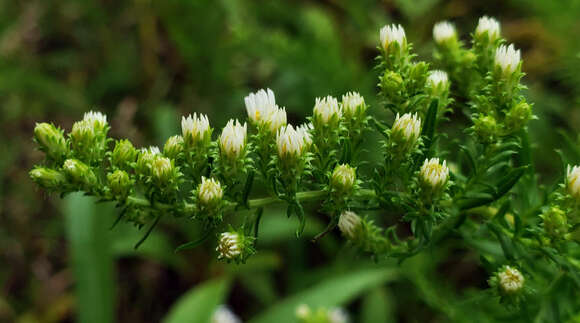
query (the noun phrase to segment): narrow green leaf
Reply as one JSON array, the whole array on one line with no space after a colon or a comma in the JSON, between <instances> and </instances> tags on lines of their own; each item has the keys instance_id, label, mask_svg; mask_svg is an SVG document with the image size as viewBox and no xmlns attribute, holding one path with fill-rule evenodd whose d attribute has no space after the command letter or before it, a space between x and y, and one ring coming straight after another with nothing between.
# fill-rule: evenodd
<instances>
[{"instance_id":1,"label":"narrow green leaf","mask_svg":"<svg viewBox=\"0 0 580 323\"><path fill-rule=\"evenodd\" d=\"M390 322L395 322L396 320L394 316L393 309L394 304L389 294L385 290L384 288L377 288L364 297L361 308L361 317L360 322L365 323Z\"/></svg>"},{"instance_id":2,"label":"narrow green leaf","mask_svg":"<svg viewBox=\"0 0 580 323\"><path fill-rule=\"evenodd\" d=\"M77 317L76 322L83 323L106 323L114 321L114 305L115 301L113 271L113 260L110 248L109 226L111 222L111 209L109 204L96 205L94 198L85 197L80 193L70 193L64 201L64 213L66 221L67 234L70 245L71 264L75 281L75 293L77 308Z\"/></svg>"},{"instance_id":3,"label":"narrow green leaf","mask_svg":"<svg viewBox=\"0 0 580 323\"><path fill-rule=\"evenodd\" d=\"M295 313L296 307L302 304L307 304L313 308L324 307L330 307L343 305L354 299L363 292L372 287L377 287L386 282L394 280L397 276L396 270L390 268L384 268L380 269L367 269L355 271L347 274L325 280L317 285L283 300L265 311L248 322L253 323L296 323Z\"/></svg>"},{"instance_id":4,"label":"narrow green leaf","mask_svg":"<svg viewBox=\"0 0 580 323\"><path fill-rule=\"evenodd\" d=\"M435 99L431 101L423 126L422 133L421 135L424 137L424 149L425 155L429 156L429 152L434 139L437 117L438 104L438 100Z\"/></svg>"},{"instance_id":5,"label":"narrow green leaf","mask_svg":"<svg viewBox=\"0 0 580 323\"><path fill-rule=\"evenodd\" d=\"M229 278L219 278L199 285L192 289L182 296L173 306L170 310L167 316L163 319L162 323L206 323L211 322L211 318L217 306L223 303L229 290L230 282Z\"/></svg>"}]
</instances>

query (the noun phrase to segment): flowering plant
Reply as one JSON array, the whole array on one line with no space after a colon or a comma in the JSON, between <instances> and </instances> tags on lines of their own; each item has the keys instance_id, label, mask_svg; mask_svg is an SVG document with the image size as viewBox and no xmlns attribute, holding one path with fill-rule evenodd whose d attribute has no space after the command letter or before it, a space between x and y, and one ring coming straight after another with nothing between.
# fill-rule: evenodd
<instances>
[{"instance_id":1,"label":"flowering plant","mask_svg":"<svg viewBox=\"0 0 580 323\"><path fill-rule=\"evenodd\" d=\"M314 241L337 228L351 246L377 260L395 258L401 261L440 244L447 239L462 239L480 254L482 264L490 274L490 290L509 306L515 308L549 282L570 279L580 286L580 263L576 258L580 236L580 166L568 166L565 178L552 189L546 189L543 200L532 200L525 194L530 188L539 189L531 160L526 124L533 118L532 107L521 93L523 72L520 51L501 38L500 25L494 18L482 17L472 36L470 48L461 42L453 25L447 22L437 23L432 31L436 45L433 64L417 60L403 28L397 25L385 26L379 32L378 83L381 106L370 108L360 94L351 91L338 98L329 96L313 99L313 115L302 125L289 124L285 108L279 108L273 90L265 89L250 94L244 99L249 121L229 120L217 138L206 115L196 114L182 118L182 135L170 136L162 150L156 147L137 149L126 139L115 141L107 136L110 127L105 116L98 112L87 112L68 134L52 124L38 123L34 131L34 138L47 159L30 171L31 179L48 191L63 194L78 191L118 204L121 219L139 227L148 226L140 245L163 216L173 216L202 223L206 233L198 240L185 243L177 249L191 248L212 237L216 240L217 259L242 264L258 250L259 224L267 205L281 203L286 206L287 214L299 218L296 236L301 237L307 218L304 203L314 201L328 218L328 226ZM440 130L450 115L465 113L467 121L462 132L448 135ZM317 312L302 308L299 317L306 322L327 322L327 310ZM365 159L365 149L381 150L381 161L375 162ZM244 214L243 224L235 229L228 217L233 214ZM267 189L268 196L256 197L253 189L258 181ZM382 138L370 143L362 138L372 132ZM499 244L502 253L490 252L487 243ZM378 118L373 111L386 110L390 118Z\"/></svg>"}]
</instances>

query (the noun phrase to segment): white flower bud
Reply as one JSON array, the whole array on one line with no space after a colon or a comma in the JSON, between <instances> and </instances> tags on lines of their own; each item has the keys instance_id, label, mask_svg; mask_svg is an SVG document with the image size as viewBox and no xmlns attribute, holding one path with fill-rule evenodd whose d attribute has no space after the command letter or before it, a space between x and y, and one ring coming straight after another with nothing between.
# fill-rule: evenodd
<instances>
[{"instance_id":1,"label":"white flower bud","mask_svg":"<svg viewBox=\"0 0 580 323\"><path fill-rule=\"evenodd\" d=\"M218 259L226 259L231 260L238 257L242 254L243 248L241 245L240 236L237 232L225 232L221 233L220 237L216 251L218 251Z\"/></svg>"},{"instance_id":2,"label":"white flower bud","mask_svg":"<svg viewBox=\"0 0 580 323\"><path fill-rule=\"evenodd\" d=\"M316 98L316 101L313 112L315 123L318 126L326 125L331 123L335 123L342 117L342 112L338 103L337 99L331 96L329 96L322 98Z\"/></svg>"},{"instance_id":3,"label":"white flower bud","mask_svg":"<svg viewBox=\"0 0 580 323\"><path fill-rule=\"evenodd\" d=\"M66 156L68 152L68 148L63 133L63 131L51 124L45 123L37 123L34 129L34 137L36 141L40 147L40 149L46 153L48 157L56 161L62 162L62 159Z\"/></svg>"},{"instance_id":4,"label":"white flower bud","mask_svg":"<svg viewBox=\"0 0 580 323\"><path fill-rule=\"evenodd\" d=\"M159 182L164 183L171 179L174 168L173 164L170 159L166 157L162 157L158 155L152 162L152 172L153 178Z\"/></svg>"},{"instance_id":5,"label":"white flower bud","mask_svg":"<svg viewBox=\"0 0 580 323\"><path fill-rule=\"evenodd\" d=\"M176 159L183 150L183 146L184 142L183 137L178 135L174 135L174 136L169 137L166 142L163 149L163 154L167 157L171 158L172 159Z\"/></svg>"},{"instance_id":6,"label":"white flower bud","mask_svg":"<svg viewBox=\"0 0 580 323\"><path fill-rule=\"evenodd\" d=\"M220 135L219 142L221 153L232 159L242 157L246 144L247 127L246 123L240 124L238 120L230 119L222 131L222 134Z\"/></svg>"},{"instance_id":7,"label":"white flower bud","mask_svg":"<svg viewBox=\"0 0 580 323\"><path fill-rule=\"evenodd\" d=\"M350 211L345 211L340 215L338 225L339 229L345 237L351 240L356 239L359 233L361 228L362 222L361 218L355 213Z\"/></svg>"},{"instance_id":8,"label":"white flower bud","mask_svg":"<svg viewBox=\"0 0 580 323\"><path fill-rule=\"evenodd\" d=\"M432 158L430 159L426 159L420 170L420 176L423 183L428 186L433 190L437 190L444 187L447 182L449 175L449 169L446 165L446 160L441 165L439 162L439 158Z\"/></svg>"},{"instance_id":9,"label":"white flower bud","mask_svg":"<svg viewBox=\"0 0 580 323\"><path fill-rule=\"evenodd\" d=\"M307 304L301 304L296 308L295 313L296 317L302 320L305 320L309 318L312 314L312 312L310 308Z\"/></svg>"},{"instance_id":10,"label":"white flower bud","mask_svg":"<svg viewBox=\"0 0 580 323\"><path fill-rule=\"evenodd\" d=\"M220 183L215 179L211 178L207 178L202 176L201 181L198 187L197 196L200 202L205 206L210 206L214 205L222 200L223 196L223 190Z\"/></svg>"},{"instance_id":11,"label":"white flower bud","mask_svg":"<svg viewBox=\"0 0 580 323\"><path fill-rule=\"evenodd\" d=\"M447 90L449 86L449 82L447 73L443 71L439 70L435 70L430 72L428 77L426 81L426 86L433 91L432 92L441 94L443 92Z\"/></svg>"},{"instance_id":12,"label":"white flower bud","mask_svg":"<svg viewBox=\"0 0 580 323\"><path fill-rule=\"evenodd\" d=\"M497 274L499 285L503 292L511 294L519 291L523 288L525 280L523 276L519 270L515 268L509 266L505 266L504 270Z\"/></svg>"},{"instance_id":13,"label":"white flower bud","mask_svg":"<svg viewBox=\"0 0 580 323\"><path fill-rule=\"evenodd\" d=\"M407 150L413 147L417 141L421 133L421 119L415 114L407 113L401 116L397 115L391 131L391 137L393 141L401 146L406 150Z\"/></svg>"},{"instance_id":14,"label":"white flower bud","mask_svg":"<svg viewBox=\"0 0 580 323\"><path fill-rule=\"evenodd\" d=\"M347 94L342 96L342 104L341 104L343 115L344 113L345 117L351 118L355 116L360 116L365 112L366 108L365 102L363 97L357 92L348 92Z\"/></svg>"},{"instance_id":15,"label":"white flower bud","mask_svg":"<svg viewBox=\"0 0 580 323\"><path fill-rule=\"evenodd\" d=\"M191 146L207 143L211 140L211 130L207 116L203 114L194 113L194 114L187 117L182 117L181 125L182 129L182 134L186 147L193 147Z\"/></svg>"},{"instance_id":16,"label":"white flower bud","mask_svg":"<svg viewBox=\"0 0 580 323\"><path fill-rule=\"evenodd\" d=\"M289 124L280 128L277 133L276 140L278 155L281 159L294 158L300 158L307 150L311 143L308 125L303 125L296 128Z\"/></svg>"},{"instance_id":17,"label":"white flower bud","mask_svg":"<svg viewBox=\"0 0 580 323\"><path fill-rule=\"evenodd\" d=\"M153 162L157 157L157 156L161 154L159 148L155 146L152 146L148 148L142 148L139 153L137 160L135 169L137 173L145 176L149 176L150 174Z\"/></svg>"},{"instance_id":18,"label":"white flower bud","mask_svg":"<svg viewBox=\"0 0 580 323\"><path fill-rule=\"evenodd\" d=\"M262 89L255 93L251 93L244 99L248 116L256 125L266 125L273 134L282 126L286 124L287 120L286 112L284 108L280 108L276 105L275 98L273 91L269 89L265 90Z\"/></svg>"},{"instance_id":19,"label":"white flower bud","mask_svg":"<svg viewBox=\"0 0 580 323\"><path fill-rule=\"evenodd\" d=\"M580 201L580 166L576 166L570 167L572 166L568 165L567 170L567 179L566 184L568 193L572 196L575 200Z\"/></svg>"},{"instance_id":20,"label":"white flower bud","mask_svg":"<svg viewBox=\"0 0 580 323\"><path fill-rule=\"evenodd\" d=\"M508 46L502 45L497 48L495 55L495 66L499 68L506 77L514 73L518 67L521 61L521 55L520 50L516 50L512 44Z\"/></svg>"},{"instance_id":21,"label":"white flower bud","mask_svg":"<svg viewBox=\"0 0 580 323\"><path fill-rule=\"evenodd\" d=\"M436 43L440 45L450 40L458 39L455 28L452 24L446 21L442 21L435 24L433 30L433 36Z\"/></svg>"},{"instance_id":22,"label":"white flower bud","mask_svg":"<svg viewBox=\"0 0 580 323\"><path fill-rule=\"evenodd\" d=\"M479 37L483 37L486 34L492 42L500 37L500 26L499 22L495 19L487 16L482 16L479 20L478 24L476 28L475 35Z\"/></svg>"},{"instance_id":23,"label":"white flower bud","mask_svg":"<svg viewBox=\"0 0 580 323\"><path fill-rule=\"evenodd\" d=\"M86 187L92 187L98 181L94 173L89 166L78 160L74 159L66 159L63 165L63 170L66 175L70 180L72 182L82 185Z\"/></svg>"},{"instance_id":24,"label":"white flower bud","mask_svg":"<svg viewBox=\"0 0 580 323\"><path fill-rule=\"evenodd\" d=\"M106 115L105 115L100 112L90 111L86 113L85 113L82 121L86 121L93 128L95 132L97 132L105 130L108 125Z\"/></svg>"},{"instance_id":25,"label":"white flower bud","mask_svg":"<svg viewBox=\"0 0 580 323\"><path fill-rule=\"evenodd\" d=\"M392 44L398 44L401 50L404 50L406 46L406 39L405 32L401 25L396 25L392 24L394 25L384 26L380 31L380 41L382 47L387 53L389 48Z\"/></svg>"},{"instance_id":26,"label":"white flower bud","mask_svg":"<svg viewBox=\"0 0 580 323\"><path fill-rule=\"evenodd\" d=\"M332 187L339 190L339 191L344 192L348 191L352 189L355 183L356 179L356 172L354 168L346 164L341 165L337 165L334 170L332 174L331 181Z\"/></svg>"},{"instance_id":27,"label":"white flower bud","mask_svg":"<svg viewBox=\"0 0 580 323\"><path fill-rule=\"evenodd\" d=\"M224 305L219 305L213 314L211 321L211 323L241 323L241 321L228 307Z\"/></svg>"}]
</instances>

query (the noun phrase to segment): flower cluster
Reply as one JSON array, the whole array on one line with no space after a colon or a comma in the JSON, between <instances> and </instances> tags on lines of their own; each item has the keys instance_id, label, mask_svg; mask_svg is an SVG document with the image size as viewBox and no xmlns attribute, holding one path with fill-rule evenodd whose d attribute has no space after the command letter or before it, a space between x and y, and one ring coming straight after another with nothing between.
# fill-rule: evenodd
<instances>
[{"instance_id":1,"label":"flower cluster","mask_svg":"<svg viewBox=\"0 0 580 323\"><path fill-rule=\"evenodd\" d=\"M464 47L454 26L448 22L437 23L434 28L436 69L417 59L401 25L386 26L379 31L380 100L366 101L358 92L347 92L339 100L331 95L315 99L311 116L300 126L288 123L286 110L277 105L273 91L265 88L244 97L248 121L231 119L215 136L206 115L196 114L181 118L182 133L169 137L163 147L136 148L128 139L114 140L107 137L109 128L105 115L91 111L73 125L69 133L49 123L37 123L33 138L47 159L30 171L30 177L41 187L60 194L78 191L118 204L123 219L139 227L150 224L149 233L165 214L199 222L204 231L201 241L215 233L217 258L226 262L243 263L254 253L260 218L268 215L266 206L277 203L285 206L287 215L299 219L298 236L302 233L310 211L327 215L327 228L315 237L315 242L333 230L339 231L349 246L378 260L389 256L403 260L427 249L433 250L450 236L455 240L469 239L465 246L474 249L486 270L490 271L489 285L500 299L514 305L522 301L527 288L557 279L580 277L574 257L580 241L580 166L569 166L561 184L540 197L528 154L531 149L525 124L532 118L531 106L521 94L522 61L521 52L501 38L499 22L484 16L475 29L471 48ZM300 307L296 314L303 322L344 322L338 311ZM447 134L442 131L449 115L460 108L467 113L469 119L454 118L454 131ZM385 112L371 115L367 102L376 102ZM240 211L237 217L226 216Z\"/></svg>"}]
</instances>

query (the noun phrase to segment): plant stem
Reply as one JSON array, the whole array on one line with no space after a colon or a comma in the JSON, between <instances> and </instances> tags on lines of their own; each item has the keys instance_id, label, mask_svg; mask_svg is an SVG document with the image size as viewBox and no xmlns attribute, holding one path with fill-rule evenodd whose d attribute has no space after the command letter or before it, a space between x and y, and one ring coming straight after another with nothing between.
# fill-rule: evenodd
<instances>
[{"instance_id":1,"label":"plant stem","mask_svg":"<svg viewBox=\"0 0 580 323\"><path fill-rule=\"evenodd\" d=\"M149 207L159 210L172 210L173 205L166 204L157 202L152 205L150 201L144 198L136 196L129 196L126 201L134 206ZM298 192L296 195L296 199L300 202L305 202L321 200L325 198L327 194L327 191L318 190L313 191L308 191ZM267 197L248 200L248 204L251 209L267 206L273 204L284 202L284 201L274 196ZM362 199L368 199L372 198L376 195L374 190L368 189L359 189L355 197L355 198ZM184 202L184 208L186 211L194 209L194 205L190 203ZM234 210L236 205L233 205L227 209L230 210Z\"/></svg>"}]
</instances>

